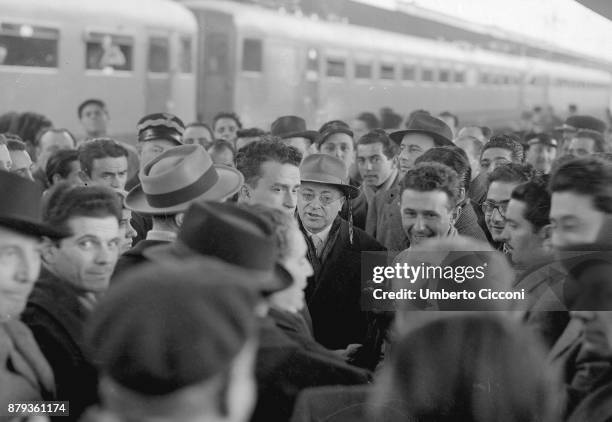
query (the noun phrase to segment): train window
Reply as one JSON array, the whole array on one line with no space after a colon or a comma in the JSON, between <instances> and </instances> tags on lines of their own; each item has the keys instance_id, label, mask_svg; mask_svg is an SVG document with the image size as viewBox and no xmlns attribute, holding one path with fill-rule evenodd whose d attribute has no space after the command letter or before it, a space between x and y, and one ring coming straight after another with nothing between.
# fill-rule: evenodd
<instances>
[{"instance_id":1,"label":"train window","mask_svg":"<svg viewBox=\"0 0 612 422\"><path fill-rule=\"evenodd\" d=\"M180 41L179 64L181 73L193 73L193 64L192 43L192 39L189 37L183 37Z\"/></svg>"},{"instance_id":2,"label":"train window","mask_svg":"<svg viewBox=\"0 0 612 422\"><path fill-rule=\"evenodd\" d=\"M450 70L446 69L440 69L439 74L439 81L442 82L449 82L450 80Z\"/></svg>"},{"instance_id":3,"label":"train window","mask_svg":"<svg viewBox=\"0 0 612 422\"><path fill-rule=\"evenodd\" d=\"M263 56L262 41L258 39L251 39L247 38L243 40L242 63L242 71L258 72L262 72L263 68Z\"/></svg>"},{"instance_id":4,"label":"train window","mask_svg":"<svg viewBox=\"0 0 612 422\"><path fill-rule=\"evenodd\" d=\"M394 80L395 78L395 66L391 64L381 64L380 69L380 79L385 80Z\"/></svg>"},{"instance_id":5,"label":"train window","mask_svg":"<svg viewBox=\"0 0 612 422\"><path fill-rule=\"evenodd\" d=\"M319 71L319 55L317 50L313 48L312 48L308 50L307 59L307 71L312 72L318 73Z\"/></svg>"},{"instance_id":6,"label":"train window","mask_svg":"<svg viewBox=\"0 0 612 422\"><path fill-rule=\"evenodd\" d=\"M412 81L416 80L416 70L415 66L411 65L404 65L402 69L402 78L403 80Z\"/></svg>"},{"instance_id":7,"label":"train window","mask_svg":"<svg viewBox=\"0 0 612 422\"><path fill-rule=\"evenodd\" d=\"M454 73L454 82L457 83L464 83L465 81L466 76L465 75L465 71L461 71L457 70Z\"/></svg>"},{"instance_id":8,"label":"train window","mask_svg":"<svg viewBox=\"0 0 612 422\"><path fill-rule=\"evenodd\" d=\"M479 76L479 80L481 84L489 84L491 80L490 81L490 76L488 73L484 72L480 72Z\"/></svg>"},{"instance_id":9,"label":"train window","mask_svg":"<svg viewBox=\"0 0 612 422\"><path fill-rule=\"evenodd\" d=\"M346 63L344 59L334 58L327 58L327 68L326 75L329 77L345 77L346 73Z\"/></svg>"},{"instance_id":10,"label":"train window","mask_svg":"<svg viewBox=\"0 0 612 422\"><path fill-rule=\"evenodd\" d=\"M372 66L371 64L361 63L356 63L355 66L355 78L358 79L371 79L372 77Z\"/></svg>"},{"instance_id":11,"label":"train window","mask_svg":"<svg viewBox=\"0 0 612 422\"><path fill-rule=\"evenodd\" d=\"M24 66L53 68L58 66L58 50L59 30L50 28L18 24L2 23L0 26L0 65L11 66Z\"/></svg>"},{"instance_id":12,"label":"train window","mask_svg":"<svg viewBox=\"0 0 612 422\"><path fill-rule=\"evenodd\" d=\"M133 51L133 38L128 36L123 36L99 33L89 33L86 43L86 69L95 70L113 69L118 70L129 71L133 69L133 63L132 59Z\"/></svg>"},{"instance_id":13,"label":"train window","mask_svg":"<svg viewBox=\"0 0 612 422\"><path fill-rule=\"evenodd\" d=\"M430 68L423 68L421 74L421 80L425 82L433 82L434 80L434 70Z\"/></svg>"},{"instance_id":14,"label":"train window","mask_svg":"<svg viewBox=\"0 0 612 422\"><path fill-rule=\"evenodd\" d=\"M148 64L148 71L155 73L167 73L169 70L169 42L167 38L161 37L149 37Z\"/></svg>"}]
</instances>

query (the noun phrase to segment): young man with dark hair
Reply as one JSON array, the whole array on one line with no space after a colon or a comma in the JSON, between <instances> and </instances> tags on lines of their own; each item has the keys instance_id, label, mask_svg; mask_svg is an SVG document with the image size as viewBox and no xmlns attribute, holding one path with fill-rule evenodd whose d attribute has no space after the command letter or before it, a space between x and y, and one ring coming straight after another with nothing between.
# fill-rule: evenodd
<instances>
[{"instance_id":1,"label":"young man with dark hair","mask_svg":"<svg viewBox=\"0 0 612 422\"><path fill-rule=\"evenodd\" d=\"M226 140L234 145L237 137L237 131L242 128L242 124L237 114L233 112L221 112L214 116L212 129L213 129L214 138Z\"/></svg>"},{"instance_id":2,"label":"young man with dark hair","mask_svg":"<svg viewBox=\"0 0 612 422\"><path fill-rule=\"evenodd\" d=\"M429 238L453 236L457 234L454 224L454 218L453 213L455 209L460 188L460 182L456 173L447 166L432 162L427 162L418 165L407 172L402 181L400 206L402 222L402 227L410 243L410 246L418 244Z\"/></svg>"},{"instance_id":3,"label":"young man with dark hair","mask_svg":"<svg viewBox=\"0 0 612 422\"><path fill-rule=\"evenodd\" d=\"M552 168L552 165L557 155L558 144L556 139L545 133L535 134L536 133L526 134L525 139L527 146L525 162L532 165L536 171L542 174L549 174Z\"/></svg>"},{"instance_id":4,"label":"young man with dark hair","mask_svg":"<svg viewBox=\"0 0 612 422\"><path fill-rule=\"evenodd\" d=\"M70 402L70 420L77 420L85 408L96 402L96 374L86 357L83 341L85 322L95 306L99 296L107 290L110 278L119 254L119 222L121 218L121 206L117 194L108 188L100 186L91 187L59 185L48 196L42 219L50 226L70 232L70 236L63 239L46 241L42 248L42 270L22 318L32 331L55 376L57 399Z\"/></svg>"},{"instance_id":5,"label":"young man with dark hair","mask_svg":"<svg viewBox=\"0 0 612 422\"><path fill-rule=\"evenodd\" d=\"M237 137L236 141L235 146L236 151L238 151L250 143L258 141L262 136L266 135L265 131L261 129L256 127L241 129L237 131Z\"/></svg>"},{"instance_id":6,"label":"young man with dark hair","mask_svg":"<svg viewBox=\"0 0 612 422\"><path fill-rule=\"evenodd\" d=\"M300 177L299 166L302 159L301 153L294 147L285 144L278 138L269 135L262 138L262 140L248 145L238 151L236 158L236 167L244 176L245 182L239 192L239 202L257 203L281 209L293 215L297 205L298 190L300 185Z\"/></svg>"},{"instance_id":7,"label":"young man with dark hair","mask_svg":"<svg viewBox=\"0 0 612 422\"><path fill-rule=\"evenodd\" d=\"M28 153L26 144L22 141L17 136L8 134L7 137L7 146L11 159L12 165L10 171L29 180L34 181L32 170L33 164L31 159Z\"/></svg>"},{"instance_id":8,"label":"young man with dark hair","mask_svg":"<svg viewBox=\"0 0 612 422\"><path fill-rule=\"evenodd\" d=\"M85 184L92 183L97 184L124 191L127 180L128 168L128 152L124 147L114 140L109 138L101 138L86 142L80 145L79 150L79 159L82 171L81 176Z\"/></svg>"},{"instance_id":9,"label":"young man with dark hair","mask_svg":"<svg viewBox=\"0 0 612 422\"><path fill-rule=\"evenodd\" d=\"M580 158L597 153L601 153L605 151L605 140L602 134L596 131L583 129L576 132L570 140L567 148L568 154L572 155L578 158Z\"/></svg>"},{"instance_id":10,"label":"young man with dark hair","mask_svg":"<svg viewBox=\"0 0 612 422\"><path fill-rule=\"evenodd\" d=\"M375 129L380 128L380 121L377 116L373 113L369 112L362 112L352 121L351 125L352 131L353 129L355 139L360 139L364 135L369 132Z\"/></svg>"},{"instance_id":11,"label":"young man with dark hair","mask_svg":"<svg viewBox=\"0 0 612 422\"><path fill-rule=\"evenodd\" d=\"M380 190L386 191L396 186L399 181L397 156L399 152L399 148L397 144L391 140L385 131L381 129L375 129L357 140L357 164L362 180L362 191L368 199L368 203L372 201L375 194Z\"/></svg>"},{"instance_id":12,"label":"young man with dark hair","mask_svg":"<svg viewBox=\"0 0 612 422\"><path fill-rule=\"evenodd\" d=\"M67 182L72 185L79 185L83 183L80 177L81 169L79 158L79 152L76 150L60 150L52 154L48 160L45 170L49 186L53 186L61 182Z\"/></svg>"},{"instance_id":13,"label":"young man with dark hair","mask_svg":"<svg viewBox=\"0 0 612 422\"><path fill-rule=\"evenodd\" d=\"M529 181L535 176L535 172L530 165L526 165L510 163L496 167L494 171L490 173L488 178L489 184L487 190L486 200L482 203L482 209L485 217L485 221L495 246L502 249L504 240L502 234L504 230L506 221L505 219L507 207L510 200L512 191L520 184Z\"/></svg>"},{"instance_id":14,"label":"young man with dark hair","mask_svg":"<svg viewBox=\"0 0 612 422\"><path fill-rule=\"evenodd\" d=\"M552 227L552 241L554 248L567 247L575 244L595 242L602 228L612 213L612 164L597 158L590 157L571 160L559 167L551 176L549 188L552 195L550 216Z\"/></svg>"},{"instance_id":15,"label":"young man with dark hair","mask_svg":"<svg viewBox=\"0 0 612 422\"><path fill-rule=\"evenodd\" d=\"M87 99L78 106L78 117L86 133L86 139L98 138L107 136L108 124L110 119L106 105L101 99Z\"/></svg>"},{"instance_id":16,"label":"young man with dark hair","mask_svg":"<svg viewBox=\"0 0 612 422\"><path fill-rule=\"evenodd\" d=\"M198 144L202 145L205 149L209 147L212 143L214 139L213 133L211 129L207 124L200 122L194 122L186 125L185 130L183 134L183 140L184 144Z\"/></svg>"}]
</instances>

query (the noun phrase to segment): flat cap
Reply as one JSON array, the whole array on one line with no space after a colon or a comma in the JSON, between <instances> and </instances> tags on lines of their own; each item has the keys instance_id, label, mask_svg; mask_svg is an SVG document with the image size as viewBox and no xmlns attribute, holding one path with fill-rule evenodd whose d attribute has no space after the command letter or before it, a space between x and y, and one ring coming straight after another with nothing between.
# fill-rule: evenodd
<instances>
[{"instance_id":1,"label":"flat cap","mask_svg":"<svg viewBox=\"0 0 612 422\"><path fill-rule=\"evenodd\" d=\"M183 145L182 138L185 128L185 126L181 119L172 114L166 113L153 113L145 116L139 120L137 124L138 142L144 142L156 139L164 139L175 143L178 145Z\"/></svg>"},{"instance_id":2,"label":"flat cap","mask_svg":"<svg viewBox=\"0 0 612 422\"><path fill-rule=\"evenodd\" d=\"M124 275L124 279L109 291L97 308L88 324L86 332L87 351L103 377L108 377L121 386L134 392L151 396L167 395L183 388L204 382L227 369L255 333L254 309L257 303L257 294L248 287L248 275L244 270L215 259L199 257L179 264L167 262L148 264Z\"/></svg>"}]
</instances>

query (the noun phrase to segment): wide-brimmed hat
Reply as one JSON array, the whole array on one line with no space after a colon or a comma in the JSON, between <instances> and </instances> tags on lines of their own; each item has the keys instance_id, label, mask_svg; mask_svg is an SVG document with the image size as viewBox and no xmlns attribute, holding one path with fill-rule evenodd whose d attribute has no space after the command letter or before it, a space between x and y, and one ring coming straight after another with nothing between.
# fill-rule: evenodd
<instances>
[{"instance_id":1,"label":"wide-brimmed hat","mask_svg":"<svg viewBox=\"0 0 612 422\"><path fill-rule=\"evenodd\" d=\"M349 184L348 171L344 162L338 158L325 154L311 154L304 159L300 166L300 170L301 182L308 182L324 184L334 186L343 192L347 198L352 199L359 196L359 190L355 187Z\"/></svg>"},{"instance_id":2,"label":"wide-brimmed hat","mask_svg":"<svg viewBox=\"0 0 612 422\"><path fill-rule=\"evenodd\" d=\"M341 133L349 135L352 138L354 135L348 124L343 121L339 120L333 120L328 122L321 126L319 130L319 136L316 142L319 147L327 138L336 133Z\"/></svg>"},{"instance_id":3,"label":"wide-brimmed hat","mask_svg":"<svg viewBox=\"0 0 612 422\"><path fill-rule=\"evenodd\" d=\"M167 113L154 113L142 117L137 124L138 142L145 142L156 139L164 139L176 143L178 146L183 144L182 138L185 128L185 126L181 119L174 115Z\"/></svg>"},{"instance_id":4,"label":"wide-brimmed hat","mask_svg":"<svg viewBox=\"0 0 612 422\"><path fill-rule=\"evenodd\" d=\"M2 191L3 201L0 201L0 226L7 228L26 235L35 236L45 236L50 238L57 239L69 236L69 233L53 227L49 226L42 221L42 191L37 184L18 175L5 171L0 170L0 193Z\"/></svg>"},{"instance_id":5,"label":"wide-brimmed hat","mask_svg":"<svg viewBox=\"0 0 612 422\"><path fill-rule=\"evenodd\" d=\"M449 126L442 120L428 114L420 113L415 113L412 118L408 121L406 129L393 132L389 135L392 140L398 144L401 144L403 138L406 134L417 133L428 135L432 137L436 146L452 146L453 133Z\"/></svg>"},{"instance_id":6,"label":"wide-brimmed hat","mask_svg":"<svg viewBox=\"0 0 612 422\"><path fill-rule=\"evenodd\" d=\"M557 130L561 130L576 131L584 129L592 130L598 132L602 135L606 130L606 126L605 122L599 119L592 116L586 115L574 115L568 117L563 124L564 125L554 128Z\"/></svg>"},{"instance_id":7,"label":"wide-brimmed hat","mask_svg":"<svg viewBox=\"0 0 612 422\"><path fill-rule=\"evenodd\" d=\"M281 116L272 123L270 131L272 135L284 139L296 137L303 137L308 139L312 142L315 142L319 134L315 131L307 130L305 120L297 116Z\"/></svg>"},{"instance_id":8,"label":"wide-brimmed hat","mask_svg":"<svg viewBox=\"0 0 612 422\"><path fill-rule=\"evenodd\" d=\"M148 248L143 254L152 261L158 261L166 259L183 259L199 255L218 258L228 263L248 270L259 290L264 294L268 294L285 289L293 283L292 276L278 262L278 251L275 240L274 228L262 217L248 210L231 203L194 202L186 213L176 241L171 244Z\"/></svg>"},{"instance_id":9,"label":"wide-brimmed hat","mask_svg":"<svg viewBox=\"0 0 612 422\"><path fill-rule=\"evenodd\" d=\"M130 191L125 200L126 207L139 213L157 215L178 213L186 211L192 201L199 200L208 200L219 201L236 193L244 182L244 178L238 170L226 166L213 164L211 157L202 146L194 144L175 147L165 151L145 165L139 174L140 184Z\"/></svg>"}]
</instances>

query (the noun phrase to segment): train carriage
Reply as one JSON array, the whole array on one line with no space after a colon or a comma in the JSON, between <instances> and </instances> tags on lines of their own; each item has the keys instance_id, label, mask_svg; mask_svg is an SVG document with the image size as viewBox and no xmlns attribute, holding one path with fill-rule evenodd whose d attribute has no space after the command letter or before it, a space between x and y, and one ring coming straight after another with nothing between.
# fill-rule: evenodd
<instances>
[{"instance_id":1,"label":"train carriage","mask_svg":"<svg viewBox=\"0 0 612 422\"><path fill-rule=\"evenodd\" d=\"M15 111L35 111L46 115L58 126L78 128L77 105L86 98L100 98L106 102L111 115L111 132L116 135L134 136L136 121L146 113L164 111L174 113L188 120L195 119L195 63L197 24L192 14L182 6L170 0L67 0L55 1L33 0L3 0L0 4L0 85L2 89L0 112Z\"/></svg>"}]
</instances>

